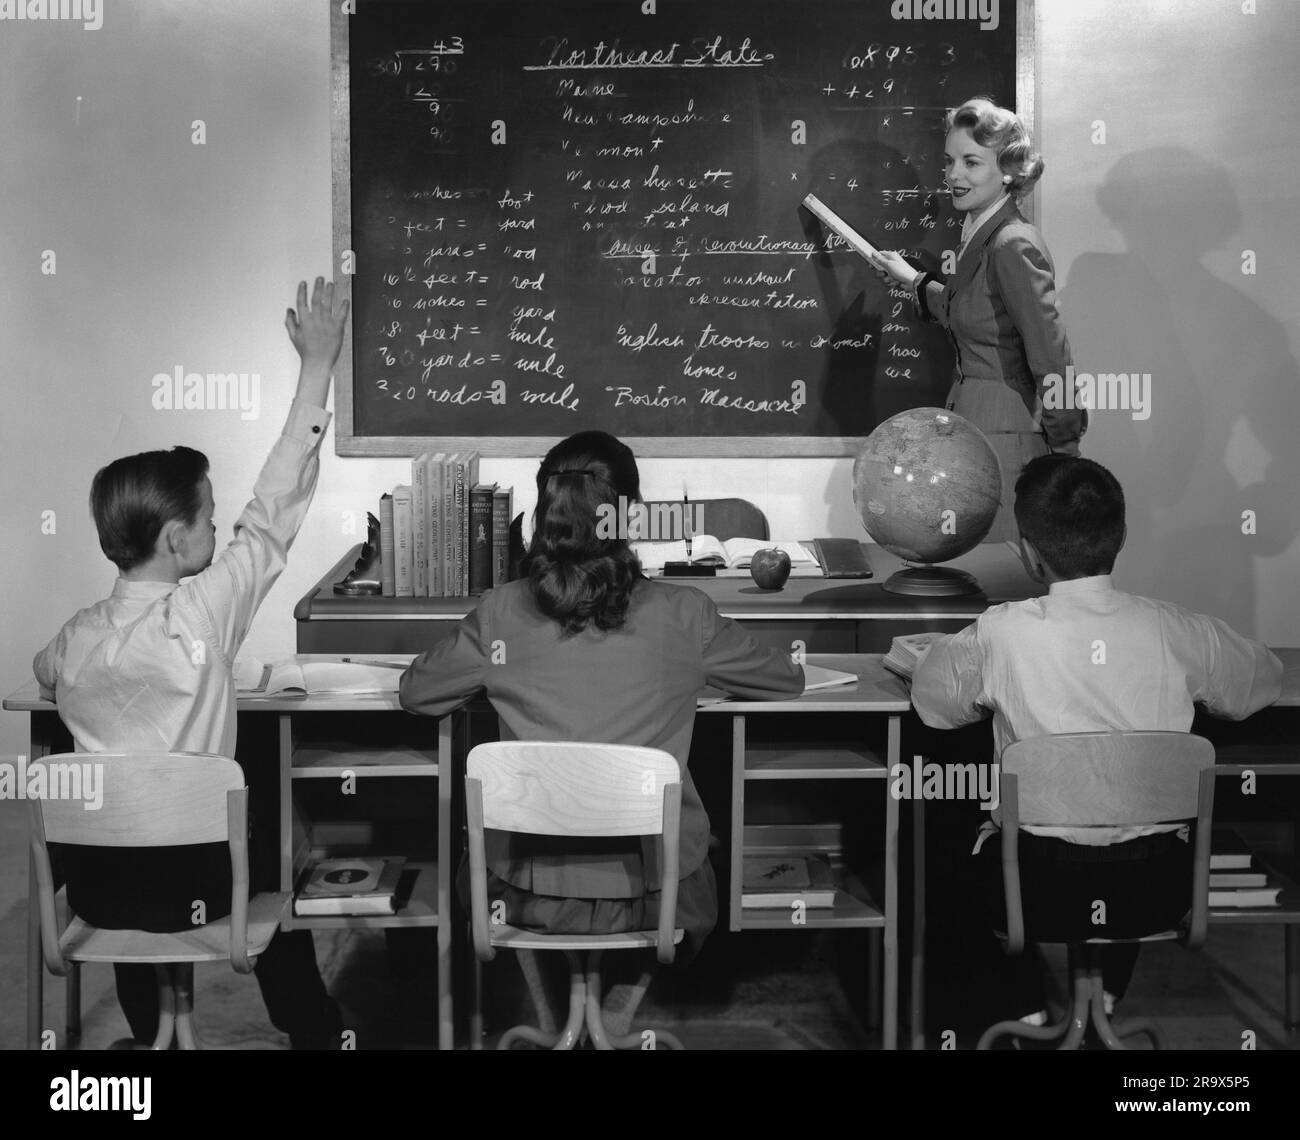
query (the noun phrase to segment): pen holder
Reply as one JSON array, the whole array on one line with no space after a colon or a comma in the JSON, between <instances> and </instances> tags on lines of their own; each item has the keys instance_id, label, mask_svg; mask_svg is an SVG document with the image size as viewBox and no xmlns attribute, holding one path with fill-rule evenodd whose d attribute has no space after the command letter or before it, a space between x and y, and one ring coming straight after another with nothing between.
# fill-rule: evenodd
<instances>
[{"instance_id":1,"label":"pen holder","mask_svg":"<svg viewBox=\"0 0 1300 1140\"><path fill-rule=\"evenodd\" d=\"M684 577L695 578L716 577L716 567L711 565L702 565L686 562L667 562L663 567L663 577Z\"/></svg>"}]
</instances>

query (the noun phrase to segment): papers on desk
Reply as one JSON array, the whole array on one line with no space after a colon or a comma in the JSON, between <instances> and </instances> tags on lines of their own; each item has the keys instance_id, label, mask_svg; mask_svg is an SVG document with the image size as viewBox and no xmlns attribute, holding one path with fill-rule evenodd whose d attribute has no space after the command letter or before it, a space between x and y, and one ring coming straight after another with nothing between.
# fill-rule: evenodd
<instances>
[{"instance_id":1,"label":"papers on desk","mask_svg":"<svg viewBox=\"0 0 1300 1140\"><path fill-rule=\"evenodd\" d=\"M242 658L236 661L234 672L237 693L268 696L352 695L396 694L405 667L403 663L324 661L306 661L293 657L266 666L253 658Z\"/></svg>"},{"instance_id":2,"label":"papers on desk","mask_svg":"<svg viewBox=\"0 0 1300 1140\"><path fill-rule=\"evenodd\" d=\"M804 693L811 691L858 683L858 675L851 673L806 663L803 667L805 676Z\"/></svg>"}]
</instances>

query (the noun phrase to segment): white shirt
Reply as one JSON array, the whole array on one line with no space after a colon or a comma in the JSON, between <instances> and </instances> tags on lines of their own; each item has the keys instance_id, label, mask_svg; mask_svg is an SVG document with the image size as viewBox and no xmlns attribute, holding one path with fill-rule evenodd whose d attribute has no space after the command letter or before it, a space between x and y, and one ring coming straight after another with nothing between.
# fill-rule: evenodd
<instances>
[{"instance_id":1,"label":"white shirt","mask_svg":"<svg viewBox=\"0 0 1300 1140\"><path fill-rule=\"evenodd\" d=\"M974 218L968 211L964 218L961 230L961 243L959 247L957 256L959 260L964 254L970 239L986 221L990 219L1008 200L1009 194L1004 191L999 197Z\"/></svg>"},{"instance_id":2,"label":"white shirt","mask_svg":"<svg viewBox=\"0 0 1300 1140\"><path fill-rule=\"evenodd\" d=\"M1282 664L1265 646L1242 637L1221 620L1187 611L1179 606L1117 591L1109 574L1053 583L1046 596L992 607L966 629L935 642L916 667L912 685L912 701L923 722L935 728L956 728L992 714L996 756L1016 740L1051 734L1114 730L1190 731L1197 702L1216 715L1241 720L1276 700L1281 694ZM1024 829L1081 843L1108 844L1169 827L1152 828Z\"/></svg>"},{"instance_id":3,"label":"white shirt","mask_svg":"<svg viewBox=\"0 0 1300 1140\"><path fill-rule=\"evenodd\" d=\"M79 751L189 751L234 756L236 736L235 692L231 666L260 605L286 564L287 552L304 519L316 486L319 445L331 417L324 410L295 400L283 432L263 466L250 500L236 524L236 537L206 570L181 583L118 580L110 597L77 613L33 661L34 674L45 695L53 694Z\"/></svg>"}]
</instances>

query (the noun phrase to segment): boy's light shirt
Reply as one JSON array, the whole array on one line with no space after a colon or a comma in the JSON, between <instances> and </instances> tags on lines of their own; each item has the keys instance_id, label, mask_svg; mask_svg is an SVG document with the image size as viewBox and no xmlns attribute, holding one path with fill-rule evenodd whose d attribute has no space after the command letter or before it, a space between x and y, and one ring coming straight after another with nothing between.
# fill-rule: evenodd
<instances>
[{"instance_id":1,"label":"boy's light shirt","mask_svg":"<svg viewBox=\"0 0 1300 1140\"><path fill-rule=\"evenodd\" d=\"M1045 735L1091 731L1190 730L1197 702L1214 715L1241 720L1281 696L1282 662L1263 645L1240 636L1224 622L1172 604L1117 591L1109 574L1052 583L1046 596L992 607L967 629L936 641L916 666L911 697L921 719L933 728L956 728L992 714L996 756L1015 740ZM1140 828L1024 828L1031 832L1094 845L1114 843L1157 831L1176 831L1176 825Z\"/></svg>"},{"instance_id":2,"label":"boy's light shirt","mask_svg":"<svg viewBox=\"0 0 1300 1140\"><path fill-rule=\"evenodd\" d=\"M206 570L180 583L117 580L110 597L76 614L32 663L43 694L53 694L79 751L194 751L234 757L236 735L235 690L230 669L258 608L286 564L287 552L302 523L313 495L319 470L319 446L331 417L324 409L294 401L284 429L266 461L236 526L236 536Z\"/></svg>"}]
</instances>

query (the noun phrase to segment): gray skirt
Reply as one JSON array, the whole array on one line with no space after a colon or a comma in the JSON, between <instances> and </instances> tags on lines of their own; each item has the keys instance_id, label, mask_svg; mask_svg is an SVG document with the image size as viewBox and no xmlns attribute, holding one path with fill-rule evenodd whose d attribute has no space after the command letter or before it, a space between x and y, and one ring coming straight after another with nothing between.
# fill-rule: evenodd
<instances>
[{"instance_id":1,"label":"gray skirt","mask_svg":"<svg viewBox=\"0 0 1300 1140\"><path fill-rule=\"evenodd\" d=\"M960 382L954 382L948 398L948 408L970 421L986 435L999 461L1002 479L1001 505L993 526L983 542L1018 541L1019 534L1014 515L1014 486L1024 465L1031 460L1050 451L1047 441L1019 394L1001 380L966 377Z\"/></svg>"},{"instance_id":2,"label":"gray skirt","mask_svg":"<svg viewBox=\"0 0 1300 1140\"><path fill-rule=\"evenodd\" d=\"M505 902L505 922L512 926L540 933L559 934L607 934L656 929L662 892L650 892L638 898L577 898L540 895L510 884L488 870L488 900ZM697 870L678 881L675 926L684 930L683 942L678 945L674 965L684 966L692 960L716 925L718 912L716 878L707 858ZM469 909L467 860L458 879L458 887L463 904Z\"/></svg>"}]
</instances>

